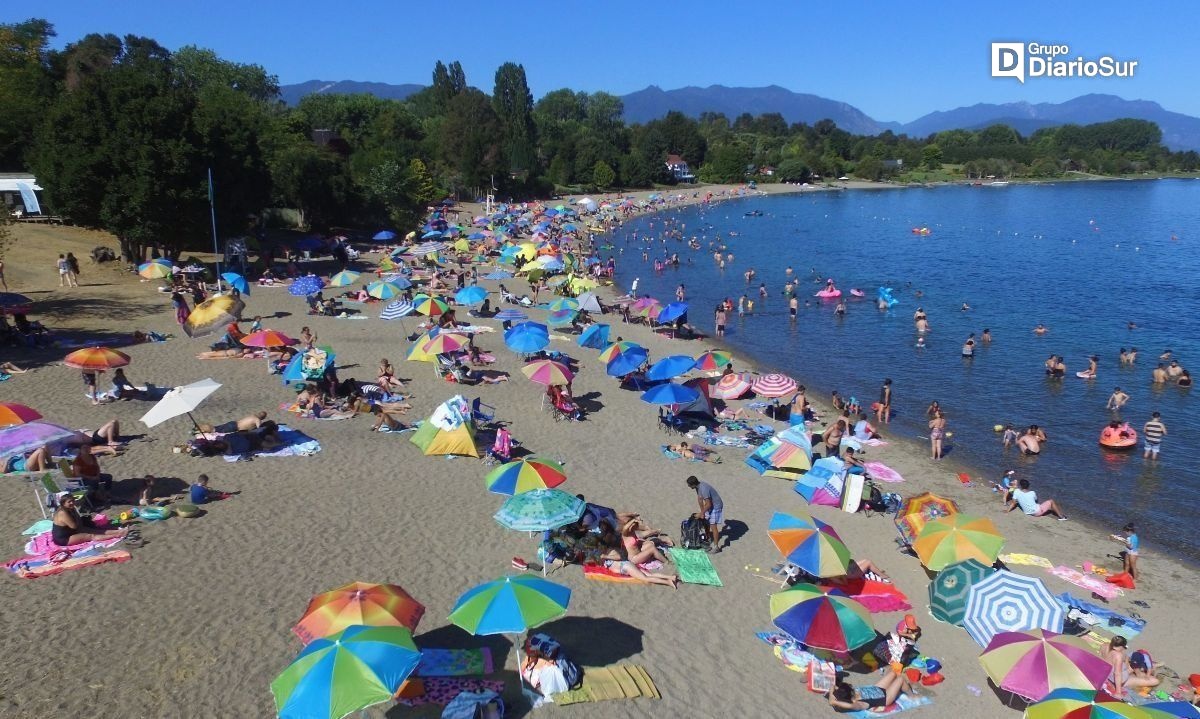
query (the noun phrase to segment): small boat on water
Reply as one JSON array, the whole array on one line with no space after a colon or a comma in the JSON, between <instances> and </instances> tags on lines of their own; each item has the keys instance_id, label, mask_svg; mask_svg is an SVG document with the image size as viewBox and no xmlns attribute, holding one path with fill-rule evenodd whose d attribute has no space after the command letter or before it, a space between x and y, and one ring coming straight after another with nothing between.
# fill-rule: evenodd
<instances>
[{"instance_id":1,"label":"small boat on water","mask_svg":"<svg viewBox=\"0 0 1200 719\"><path fill-rule=\"evenodd\" d=\"M760 210L752 210L744 213L744 217L759 217L763 215L763 212Z\"/></svg>"},{"instance_id":2,"label":"small boat on water","mask_svg":"<svg viewBox=\"0 0 1200 719\"><path fill-rule=\"evenodd\" d=\"M988 186L995 187L1002 187L1007 186L1011 183L1008 181L995 181L988 183Z\"/></svg>"}]
</instances>

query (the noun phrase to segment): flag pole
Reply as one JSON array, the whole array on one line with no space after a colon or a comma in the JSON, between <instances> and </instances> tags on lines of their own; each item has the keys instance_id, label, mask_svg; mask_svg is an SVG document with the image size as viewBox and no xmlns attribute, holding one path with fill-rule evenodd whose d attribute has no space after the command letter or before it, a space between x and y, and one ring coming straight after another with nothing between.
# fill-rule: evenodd
<instances>
[{"instance_id":1,"label":"flag pole","mask_svg":"<svg viewBox=\"0 0 1200 719\"><path fill-rule=\"evenodd\" d=\"M210 212L214 252L216 260L216 271L218 288L218 292L222 292L221 263L221 256L218 245L217 231L215 215L215 207L214 192L211 167L209 167L207 172L208 186L208 197L210 204Z\"/></svg>"}]
</instances>

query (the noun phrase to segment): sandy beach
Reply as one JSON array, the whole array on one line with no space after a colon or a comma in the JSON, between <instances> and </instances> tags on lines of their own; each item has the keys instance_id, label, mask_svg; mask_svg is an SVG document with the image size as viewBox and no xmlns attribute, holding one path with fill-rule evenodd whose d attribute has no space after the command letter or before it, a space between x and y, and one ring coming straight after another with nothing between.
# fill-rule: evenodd
<instances>
[{"instance_id":1,"label":"sandy beach","mask_svg":"<svg viewBox=\"0 0 1200 719\"><path fill-rule=\"evenodd\" d=\"M218 337L190 340L177 329L166 293L115 266L84 265L79 288L58 288L53 265L58 252L72 251L83 259L95 244L117 245L103 234L49 226L19 226L5 259L8 287L36 299L34 318L71 336L126 334L138 329L174 334L167 343L119 347L133 358L127 372L133 383L172 386L210 377L223 385L198 411L198 421L217 423L260 411L319 440L323 451L310 457L265 458L235 463L171 452L188 437L189 423L182 417L148 430L136 421L152 404L135 400L91 407L76 371L59 365L65 350L0 353L0 357L35 370L0 383L0 399L29 404L53 422L84 429L118 418L124 434L137 436L123 456L99 460L127 496L148 472L181 489L205 472L216 489L239 493L193 519L175 518L144 527L145 546L131 550L132 560L30 581L7 576L0 584L0 610L8 648L0 658L0 716L266 717L274 714L269 684L302 647L290 630L313 595L355 580L400 584L428 608L415 639L421 647L491 647L514 717L530 713L518 691L511 637L473 637L445 620L460 592L510 572L513 556L536 559L536 539L500 527L491 517L503 499L483 487L487 467L473 458L424 457L405 435L368 433L370 418L314 422L279 410L293 394L257 360L199 361L194 355ZM826 715L832 711L754 635L771 627L767 598L778 588L768 571L779 557L765 530L773 511L810 511L789 481L758 476L742 462L749 450L721 447L721 465L666 459L659 446L673 440L658 429L655 409L605 375L595 353L564 336L550 345L580 360L573 390L588 414L585 423L557 422L539 407L543 390L520 375L520 358L505 348L499 330L476 340L513 379L503 384L462 387L437 380L429 364L403 361L407 343L399 323L378 321L378 305L368 305L366 321L306 316L304 302L282 288L255 288L244 316L263 315L265 326L295 336L305 324L336 351L340 377L372 380L379 360L387 356L414 395L409 420L421 419L456 392L483 399L529 451L563 461L569 480L561 488L621 511L635 511L672 535L697 504L684 479L694 473L722 493L734 537L729 549L711 558L725 586L643 586L586 580L577 566L550 575L574 591L567 615L544 626L584 666L629 662L643 665L663 695L660 701L642 699L539 709L533 714L592 717ZM946 682L925 690L934 704L913 711L914 718L1020 716L989 691L975 644L962 629L935 621L926 610L929 576L916 558L898 553L891 518L812 507L813 515L835 526L856 557L871 559L890 574L925 631L919 648L943 663ZM990 516L1009 540L1005 551L1035 554L1070 567L1089 561L1119 571L1118 544L1084 524L1001 513L1000 502L973 468L976 487L965 489L955 477L964 467L930 462L926 446L895 440L866 454L894 468L908 481L884 488L908 496L929 490L956 499L965 512ZM1197 585L1196 570L1151 551L1142 551L1138 588L1109 603L1115 611L1140 613L1149 623L1130 647L1146 649L1185 677L1197 668L1194 648L1179 635L1194 613L1187 587ZM22 554L22 530L41 517L27 481L0 478L0 532L9 560ZM649 347L652 358L708 350L715 342L672 340L606 315L614 333ZM439 716L438 709L382 705L366 711L370 717ZM1053 592L1087 593L1033 566L1013 568L1042 579ZM876 628L889 630L903 613L874 614ZM800 191L793 185L762 185L762 192ZM735 358L737 370L769 370ZM331 264L312 263L326 275Z\"/></svg>"}]
</instances>

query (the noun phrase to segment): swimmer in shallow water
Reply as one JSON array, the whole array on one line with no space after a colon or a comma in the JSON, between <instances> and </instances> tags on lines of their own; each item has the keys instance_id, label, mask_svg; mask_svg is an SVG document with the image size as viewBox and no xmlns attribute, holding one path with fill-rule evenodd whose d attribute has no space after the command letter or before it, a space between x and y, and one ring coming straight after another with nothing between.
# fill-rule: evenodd
<instances>
[{"instance_id":1,"label":"swimmer in shallow water","mask_svg":"<svg viewBox=\"0 0 1200 719\"><path fill-rule=\"evenodd\" d=\"M1033 330L1034 334L1038 335L1042 335L1047 334L1048 330L1043 324L1038 324Z\"/></svg>"}]
</instances>

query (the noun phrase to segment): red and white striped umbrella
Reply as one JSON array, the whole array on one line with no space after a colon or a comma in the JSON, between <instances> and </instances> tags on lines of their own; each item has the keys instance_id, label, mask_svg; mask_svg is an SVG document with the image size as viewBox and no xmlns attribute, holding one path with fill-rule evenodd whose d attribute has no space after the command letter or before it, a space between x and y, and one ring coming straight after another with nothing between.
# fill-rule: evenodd
<instances>
[{"instance_id":1,"label":"red and white striped umbrella","mask_svg":"<svg viewBox=\"0 0 1200 719\"><path fill-rule=\"evenodd\" d=\"M716 383L710 393L713 398L722 399L736 399L750 390L751 382L749 373L731 373L722 376Z\"/></svg>"},{"instance_id":2,"label":"red and white striped umbrella","mask_svg":"<svg viewBox=\"0 0 1200 719\"><path fill-rule=\"evenodd\" d=\"M757 376L751 384L751 388L758 396L771 398L780 397L795 392L798 386L795 380L785 375L776 373Z\"/></svg>"}]
</instances>

